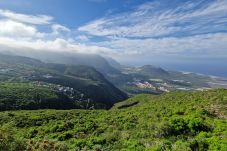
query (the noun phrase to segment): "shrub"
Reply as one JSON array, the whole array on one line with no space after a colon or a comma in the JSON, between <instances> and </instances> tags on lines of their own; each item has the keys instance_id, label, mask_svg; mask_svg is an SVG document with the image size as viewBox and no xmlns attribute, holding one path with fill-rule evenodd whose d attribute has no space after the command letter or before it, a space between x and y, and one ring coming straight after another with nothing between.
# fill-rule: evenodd
<instances>
[{"instance_id":1,"label":"shrub","mask_svg":"<svg viewBox=\"0 0 227 151\"><path fill-rule=\"evenodd\" d=\"M67 151L68 149L65 145L50 141L46 141L47 140L43 141L30 141L28 145L27 150L31 151L35 150L34 151L36 150L39 151Z\"/></svg>"},{"instance_id":2,"label":"shrub","mask_svg":"<svg viewBox=\"0 0 227 151\"><path fill-rule=\"evenodd\" d=\"M32 138L33 138L38 134L38 130L34 129L33 129L29 131L29 136L27 137Z\"/></svg>"},{"instance_id":3,"label":"shrub","mask_svg":"<svg viewBox=\"0 0 227 151\"><path fill-rule=\"evenodd\" d=\"M204 120L200 117L194 117L196 116L192 117L188 119L186 119L188 124L187 123L189 130L190 128L190 132L195 135L196 134L202 131L206 132L211 130L211 128L207 125L206 125Z\"/></svg>"},{"instance_id":4,"label":"shrub","mask_svg":"<svg viewBox=\"0 0 227 151\"><path fill-rule=\"evenodd\" d=\"M13 135L14 133L13 129L9 128L5 129L1 129L0 132L0 150L5 151L24 151L26 148L26 144L25 140L21 139L22 138L17 138Z\"/></svg>"},{"instance_id":5,"label":"shrub","mask_svg":"<svg viewBox=\"0 0 227 151\"><path fill-rule=\"evenodd\" d=\"M173 131L173 135L178 135L187 133L189 129L187 124L188 124L183 118L175 117L174 117L170 120L170 124L171 126Z\"/></svg>"},{"instance_id":6,"label":"shrub","mask_svg":"<svg viewBox=\"0 0 227 151\"><path fill-rule=\"evenodd\" d=\"M206 125L204 120L202 118L194 116L190 117L175 117L175 116L171 118L169 122L164 122L159 128L157 136L160 137L165 137L181 135L187 134L188 135L195 135L202 131L207 132L213 130L209 127L211 126Z\"/></svg>"},{"instance_id":7,"label":"shrub","mask_svg":"<svg viewBox=\"0 0 227 151\"><path fill-rule=\"evenodd\" d=\"M71 139L73 136L74 135L69 132L67 132L62 134L58 137L59 142L60 141L65 141Z\"/></svg>"}]
</instances>

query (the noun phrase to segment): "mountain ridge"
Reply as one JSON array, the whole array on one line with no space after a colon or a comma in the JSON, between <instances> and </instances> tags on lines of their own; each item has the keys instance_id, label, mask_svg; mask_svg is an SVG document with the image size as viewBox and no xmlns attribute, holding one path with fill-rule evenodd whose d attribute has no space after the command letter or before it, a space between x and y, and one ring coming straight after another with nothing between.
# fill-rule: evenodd
<instances>
[{"instance_id":1,"label":"mountain ridge","mask_svg":"<svg viewBox=\"0 0 227 151\"><path fill-rule=\"evenodd\" d=\"M14 56L0 55L0 65L2 73L0 75L0 81L7 84L7 80L9 84L11 81L17 83L32 83L39 87L41 83L41 87L47 87L51 89L57 89L57 91L60 91L69 97L75 97L70 101L75 101L74 103L84 104L80 97L78 93L81 93L85 102L90 102L90 108L97 103L98 105L94 108L110 108L115 102L123 100L127 98L127 95L118 89L111 83L100 73L92 67L79 65L81 66L49 63L44 63L38 60L26 57ZM78 106L72 106L72 108L81 108ZM76 96L70 96L74 94ZM85 109L85 106L81 107ZM79 99L80 101L76 100Z\"/></svg>"}]
</instances>

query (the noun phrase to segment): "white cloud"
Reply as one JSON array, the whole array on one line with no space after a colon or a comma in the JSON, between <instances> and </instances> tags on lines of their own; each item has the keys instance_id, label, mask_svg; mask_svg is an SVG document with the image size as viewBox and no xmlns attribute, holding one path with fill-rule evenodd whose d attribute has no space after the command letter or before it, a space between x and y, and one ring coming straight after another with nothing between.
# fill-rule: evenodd
<instances>
[{"instance_id":1,"label":"white cloud","mask_svg":"<svg viewBox=\"0 0 227 151\"><path fill-rule=\"evenodd\" d=\"M75 38L81 41L88 41L89 40L88 36L84 35L80 35Z\"/></svg>"},{"instance_id":2,"label":"white cloud","mask_svg":"<svg viewBox=\"0 0 227 151\"><path fill-rule=\"evenodd\" d=\"M110 48L117 53L113 54L118 58L126 58L149 57L166 55L191 56L207 56L218 57L223 56L227 57L227 0L221 0L209 1L203 0L196 1L192 1L182 2L170 5L164 1L156 1L145 3L139 6L132 11L105 17L95 20L83 26L78 28L78 30L92 36L98 36L106 38L107 40L92 44L104 47Z\"/></svg>"},{"instance_id":3,"label":"white cloud","mask_svg":"<svg viewBox=\"0 0 227 151\"><path fill-rule=\"evenodd\" d=\"M0 37L0 49L1 47L3 48L8 47L18 51L22 51L25 49L35 50L42 51L46 51L65 52L86 53L96 53L111 54L112 52L112 50L104 47L91 45L86 45L78 43L74 43L67 41L68 40L58 38L53 40L41 40L43 39L30 40L24 39L26 40L21 39L21 40L14 39L12 38Z\"/></svg>"},{"instance_id":4,"label":"white cloud","mask_svg":"<svg viewBox=\"0 0 227 151\"><path fill-rule=\"evenodd\" d=\"M45 15L32 15L22 14L7 10L4 10L0 9L0 16L16 21L25 23L34 24L40 25L43 24L50 24L53 19L53 17Z\"/></svg>"},{"instance_id":5,"label":"white cloud","mask_svg":"<svg viewBox=\"0 0 227 151\"><path fill-rule=\"evenodd\" d=\"M70 29L62 25L54 23L51 23L53 17L48 16L44 15L32 15L20 14L7 10L0 10L0 16L4 16L4 18L0 18L0 49L10 48L16 51L30 50L33 51L48 51L65 52L88 53L96 53L111 54L112 50L104 47L86 44L82 44L75 41L73 33ZM45 28L51 29L48 32L40 31L39 28L40 25L44 26L46 23ZM82 40L86 40L87 36L82 36L78 37Z\"/></svg>"},{"instance_id":6,"label":"white cloud","mask_svg":"<svg viewBox=\"0 0 227 151\"><path fill-rule=\"evenodd\" d=\"M154 55L175 55L198 56L210 56L214 57L221 56L226 56L227 58L227 43L226 45L227 37L227 33L217 33L215 34L209 34L201 35L186 37L182 37L178 38L174 37L168 37L156 39L152 38L144 39L134 39L120 38L115 40L104 42L100 42L98 45L105 47L111 46L111 48L117 52L119 52L116 57L121 57L140 56L144 56L148 57L148 56L152 57Z\"/></svg>"},{"instance_id":7,"label":"white cloud","mask_svg":"<svg viewBox=\"0 0 227 151\"><path fill-rule=\"evenodd\" d=\"M70 32L70 29L62 25L58 24L53 24L51 27L53 31L53 34L58 34L62 32Z\"/></svg>"},{"instance_id":8,"label":"white cloud","mask_svg":"<svg viewBox=\"0 0 227 151\"><path fill-rule=\"evenodd\" d=\"M42 37L43 35L42 33L38 32L35 26L28 25L18 22L10 20L0 20L0 35L3 36L7 37L22 38L29 38Z\"/></svg>"},{"instance_id":9,"label":"white cloud","mask_svg":"<svg viewBox=\"0 0 227 151\"><path fill-rule=\"evenodd\" d=\"M133 11L105 17L91 22L79 28L78 30L85 32L89 34L97 36L120 37L147 38L152 37L169 36L177 34L202 34L210 32L218 32L219 30L223 30L227 31L226 21L227 15L227 1L223 0L218 0L211 2L204 3L204 1L201 0L197 1L193 1L178 5L175 8L167 6L165 2L160 3L159 1L145 3Z\"/></svg>"},{"instance_id":10,"label":"white cloud","mask_svg":"<svg viewBox=\"0 0 227 151\"><path fill-rule=\"evenodd\" d=\"M212 56L227 56L227 32L227 1L219 0L208 3L204 3L205 1L200 0L183 3L175 8L163 7L158 1L150 3L146 3L140 6L133 11L105 17L91 22L86 25L79 28L78 31L72 30L62 25L52 22L54 18L49 16L49 19L44 19L38 15L32 15L20 14L13 12L4 10L0 10L0 15L5 17L2 20L0 17L0 48L9 47L19 51L26 49L41 51L47 50L52 51L70 52L91 53L113 56L120 58L137 58L137 56L146 57L151 57L154 55L180 55L189 56L187 55L203 56L207 55ZM51 30L46 32L38 30L40 25L44 26ZM93 36L101 36L100 42L92 42ZM16 20L10 13L20 16ZM10 12L7 16L5 12Z\"/></svg>"}]
</instances>

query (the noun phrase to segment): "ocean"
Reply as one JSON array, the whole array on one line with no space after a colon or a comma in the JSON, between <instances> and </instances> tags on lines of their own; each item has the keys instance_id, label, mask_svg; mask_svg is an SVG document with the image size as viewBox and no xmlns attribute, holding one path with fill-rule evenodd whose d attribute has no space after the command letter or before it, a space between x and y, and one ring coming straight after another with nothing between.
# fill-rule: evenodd
<instances>
[{"instance_id":1,"label":"ocean","mask_svg":"<svg viewBox=\"0 0 227 151\"><path fill-rule=\"evenodd\" d=\"M191 72L203 74L208 75L224 77L227 77L227 63L225 64L164 64L159 66L167 70L171 70L187 72Z\"/></svg>"}]
</instances>

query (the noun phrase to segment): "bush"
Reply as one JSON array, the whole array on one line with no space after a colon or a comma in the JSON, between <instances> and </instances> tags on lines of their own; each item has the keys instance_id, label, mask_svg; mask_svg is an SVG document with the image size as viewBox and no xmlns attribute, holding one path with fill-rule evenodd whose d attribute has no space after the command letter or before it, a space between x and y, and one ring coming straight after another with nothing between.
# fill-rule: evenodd
<instances>
[{"instance_id":1,"label":"bush","mask_svg":"<svg viewBox=\"0 0 227 151\"><path fill-rule=\"evenodd\" d=\"M33 138L38 134L38 130L34 129L33 129L29 131L29 136L27 137L32 138Z\"/></svg>"},{"instance_id":2,"label":"bush","mask_svg":"<svg viewBox=\"0 0 227 151\"><path fill-rule=\"evenodd\" d=\"M125 141L124 140L123 145L126 147L122 150L125 151L129 151L133 150L138 151L143 151L145 148L143 144L136 140L131 140L133 139Z\"/></svg>"},{"instance_id":3,"label":"bush","mask_svg":"<svg viewBox=\"0 0 227 151\"><path fill-rule=\"evenodd\" d=\"M204 119L203 119L200 117L192 116L194 117L190 117L189 119L185 119L187 120L187 125L191 133L195 135L196 134L197 134L202 131L206 132L211 131L211 130L210 126L206 125Z\"/></svg>"},{"instance_id":4,"label":"bush","mask_svg":"<svg viewBox=\"0 0 227 151\"><path fill-rule=\"evenodd\" d=\"M27 150L31 151L35 150L40 151L68 151L68 149L65 145L57 143L50 141L30 141L28 145Z\"/></svg>"},{"instance_id":5,"label":"bush","mask_svg":"<svg viewBox=\"0 0 227 151\"><path fill-rule=\"evenodd\" d=\"M26 145L27 145L25 141L26 140L20 139L22 138L17 138L13 135L14 133L13 129L9 128L5 129L1 129L0 132L0 150L5 151L24 151L26 149Z\"/></svg>"},{"instance_id":6,"label":"bush","mask_svg":"<svg viewBox=\"0 0 227 151\"><path fill-rule=\"evenodd\" d=\"M58 137L59 142L60 141L65 141L71 139L73 136L74 135L69 132L67 132L62 134Z\"/></svg>"},{"instance_id":7,"label":"bush","mask_svg":"<svg viewBox=\"0 0 227 151\"><path fill-rule=\"evenodd\" d=\"M184 134L188 133L189 129L187 124L188 124L183 118L175 117L173 118L171 118L170 123L173 133L173 135L177 135Z\"/></svg>"}]
</instances>

